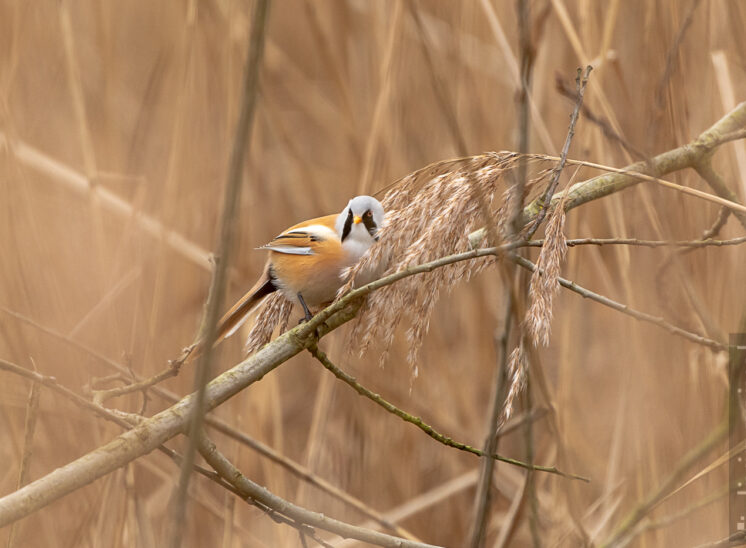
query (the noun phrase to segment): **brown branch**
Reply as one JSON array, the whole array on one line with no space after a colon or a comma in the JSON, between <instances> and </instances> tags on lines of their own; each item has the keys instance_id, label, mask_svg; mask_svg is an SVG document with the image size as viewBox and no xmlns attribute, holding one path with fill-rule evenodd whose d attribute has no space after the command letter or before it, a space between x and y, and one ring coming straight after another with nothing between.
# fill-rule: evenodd
<instances>
[{"instance_id":1,"label":"brown branch","mask_svg":"<svg viewBox=\"0 0 746 548\"><path fill-rule=\"evenodd\" d=\"M725 240L712 240L708 239L692 240L677 240L673 241L659 240L649 240L630 238L586 238L566 240L567 247L572 247L586 245L594 245L598 246L609 245L623 245L656 248L659 247L681 247L695 249L710 247L720 247L740 245L746 243L746 236ZM541 247L543 240L534 240L523 243L529 247Z\"/></svg>"},{"instance_id":2,"label":"brown branch","mask_svg":"<svg viewBox=\"0 0 746 548\"><path fill-rule=\"evenodd\" d=\"M590 479L579 475L563 472L554 467L532 465L518 460L496 454L490 454L463 443L456 441L451 438L440 433L423 421L420 417L414 416L398 408L377 394L364 387L353 377L344 372L331 362L323 351L316 346L311 346L306 349L327 369L357 392L406 422L415 425L433 439L444 445L482 457L487 457L533 471L545 472L572 479L590 482Z\"/></svg>"},{"instance_id":3,"label":"brown branch","mask_svg":"<svg viewBox=\"0 0 746 548\"><path fill-rule=\"evenodd\" d=\"M597 126L601 130L605 137L611 141L618 143L623 148L632 156L638 159L643 159L647 156L632 145L616 132L608 121L594 112L586 103L581 106L581 112L586 119ZM559 94L573 101L576 101L577 95L577 91L573 90L564 80L561 74L557 73L555 77L555 88Z\"/></svg>"},{"instance_id":4,"label":"brown branch","mask_svg":"<svg viewBox=\"0 0 746 548\"><path fill-rule=\"evenodd\" d=\"M221 476L237 488L243 497L247 497L260 502L267 507L300 523L332 532L346 538L352 538L380 546L396 548L421 548L433 546L426 544L403 539L367 529L351 525L301 507L279 497L248 479L224 456L220 453L215 445L203 433L198 440L200 454Z\"/></svg>"},{"instance_id":5,"label":"brown branch","mask_svg":"<svg viewBox=\"0 0 746 548\"><path fill-rule=\"evenodd\" d=\"M666 59L665 68L657 87L655 95L658 108L661 108L663 104L665 89L674 70L675 60L684 37L693 20L694 14L701 0L692 0L689 10L681 26L678 31L675 39L667 54Z\"/></svg>"},{"instance_id":6,"label":"brown branch","mask_svg":"<svg viewBox=\"0 0 746 548\"><path fill-rule=\"evenodd\" d=\"M738 196L728 186L719 174L712 168L711 158L708 156L697 163L694 167L697 172L710 186L719 196L732 202L738 202ZM733 210L732 213L739 221L744 228L746 228L746 212L738 211Z\"/></svg>"},{"instance_id":7,"label":"brown branch","mask_svg":"<svg viewBox=\"0 0 746 548\"><path fill-rule=\"evenodd\" d=\"M700 239L703 240L707 240L713 238L718 235L723 226L725 225L730 215L730 210L724 206L720 208L720 209L716 218L713 222L711 226L703 232Z\"/></svg>"},{"instance_id":8,"label":"brown branch","mask_svg":"<svg viewBox=\"0 0 746 548\"><path fill-rule=\"evenodd\" d=\"M690 143L655 156L648 161L634 163L622 169L622 173L604 174L574 185L566 191L568 198L564 209L569 210L589 202L617 192L639 183L642 179L627 172L641 173L648 176L657 177L686 168L700 166L722 143L723 138L746 127L746 102L743 102ZM536 201L526 207L523 214L526 221L533 219L538 212L538 205ZM726 197L714 188L718 195L733 202L732 195ZM551 200L554 202L560 199L563 193L559 193ZM723 186L722 192L727 192L727 186ZM746 214L742 222L746 227Z\"/></svg>"},{"instance_id":9,"label":"brown branch","mask_svg":"<svg viewBox=\"0 0 746 548\"><path fill-rule=\"evenodd\" d=\"M279 453L268 446L242 433L215 416L207 415L204 422L209 426L264 456L296 476L325 492L334 498L349 505L371 519L388 528L399 536L416 541L415 536L404 528L387 519L384 515L371 508L361 501L316 475L312 471ZM109 359L83 344L71 339L66 335L42 325L25 316L12 311L0 306L0 310L13 317L93 357L108 367L119 372L114 376L118 378L128 372L126 367L114 361ZM154 385L151 390L157 395L172 404L179 401L180 397L161 387ZM92 409L96 412L105 408L98 406ZM23 376L27 370L20 368ZM89 401L82 398L81 403Z\"/></svg>"},{"instance_id":10,"label":"brown branch","mask_svg":"<svg viewBox=\"0 0 746 548\"><path fill-rule=\"evenodd\" d=\"M100 417L128 430L132 427L145 421L143 417L128 413L107 409L93 403L57 382L56 378L38 373L4 360L0 359L0 369L28 379L32 381L32 397L36 388L36 401L38 405L38 387L43 386L60 394L82 409L92 412ZM239 490L216 473L194 463L192 469L212 481L236 494L246 501L269 513L271 518L278 522L298 528L294 522L258 501L251 499L247 500ZM179 465L183 464L184 458L175 451L164 446L157 448ZM382 519L376 519L385 525L389 524L388 520ZM27 428L27 433L31 430Z\"/></svg>"}]
</instances>

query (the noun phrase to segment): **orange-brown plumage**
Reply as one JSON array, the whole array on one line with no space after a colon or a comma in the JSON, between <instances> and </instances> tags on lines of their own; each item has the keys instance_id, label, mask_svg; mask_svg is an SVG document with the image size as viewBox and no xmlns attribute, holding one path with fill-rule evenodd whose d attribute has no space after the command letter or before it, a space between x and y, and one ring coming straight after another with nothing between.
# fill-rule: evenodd
<instances>
[{"instance_id":1,"label":"orange-brown plumage","mask_svg":"<svg viewBox=\"0 0 746 548\"><path fill-rule=\"evenodd\" d=\"M364 251L374 242L377 229L383 221L383 209L378 201L368 196L359 196L350 201L342 213L315 218L293 225L261 248L269 251L269 256L262 275L254 286L219 320L215 345L234 333L246 319L252 310L264 297L277 290L281 291L285 297L294 302L304 304L311 308L318 308L332 301L342 283L341 274L344 269L355 264Z\"/></svg>"}]
</instances>

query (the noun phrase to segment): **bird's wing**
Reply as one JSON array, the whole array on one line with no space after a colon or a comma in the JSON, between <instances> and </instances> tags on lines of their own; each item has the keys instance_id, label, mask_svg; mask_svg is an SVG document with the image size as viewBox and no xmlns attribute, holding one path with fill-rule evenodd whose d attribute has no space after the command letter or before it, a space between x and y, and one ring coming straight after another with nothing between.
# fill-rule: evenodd
<instances>
[{"instance_id":1,"label":"bird's wing","mask_svg":"<svg viewBox=\"0 0 746 548\"><path fill-rule=\"evenodd\" d=\"M336 219L337 215L330 215L301 223L286 230L260 249L270 250L281 253L295 255L313 255L318 243L326 240L339 238L334 228L334 223Z\"/></svg>"}]
</instances>

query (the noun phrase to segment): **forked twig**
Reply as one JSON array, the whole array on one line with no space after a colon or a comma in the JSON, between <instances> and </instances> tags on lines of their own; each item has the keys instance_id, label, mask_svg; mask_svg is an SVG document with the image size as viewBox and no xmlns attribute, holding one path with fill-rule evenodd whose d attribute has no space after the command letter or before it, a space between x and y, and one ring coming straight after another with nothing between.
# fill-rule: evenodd
<instances>
[{"instance_id":1,"label":"forked twig","mask_svg":"<svg viewBox=\"0 0 746 548\"><path fill-rule=\"evenodd\" d=\"M567 136L560 155L559 164L555 167L553 175L548 185L544 194L539 198L538 205L540 209L527 234L527 239L531 238L539 228L545 217L548 209L548 204L550 204L566 162L572 140L574 136L576 123L583 103L584 95L590 73L592 70L592 66L588 65L583 74L582 69L578 68L576 79L576 89L577 93L575 102L575 106L571 115Z\"/></svg>"}]
</instances>

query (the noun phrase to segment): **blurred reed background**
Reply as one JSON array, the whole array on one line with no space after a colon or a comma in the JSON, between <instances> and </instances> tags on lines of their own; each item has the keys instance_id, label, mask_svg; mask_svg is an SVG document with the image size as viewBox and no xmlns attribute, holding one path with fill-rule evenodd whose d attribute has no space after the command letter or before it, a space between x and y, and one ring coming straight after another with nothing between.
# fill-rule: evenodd
<instances>
[{"instance_id":1,"label":"blurred reed background","mask_svg":"<svg viewBox=\"0 0 746 548\"><path fill-rule=\"evenodd\" d=\"M0 1L0 357L54 377L76 391L115 371L106 359L149 377L180 353L196 333L209 281L209 266L200 250L213 250L240 92L252 2L237 0L192 2ZM433 85L430 65L439 76L469 154L517 148L517 14L515 1L281 1L272 4L256 119L240 209L240 233L228 299L238 298L260 272L266 255L254 249L288 226L305 218L340 211L355 194L375 192L417 168L460 155ZM545 415L534 424L536 463L554 464L559 441L567 452L562 468L592 478L590 485L545 474L535 476L542 544L571 547L604 539L720 421L726 392L726 357L562 291L556 300L551 344L540 353L560 432L555 433ZM530 151L557 155L565 137L572 102L557 91L556 78L572 89L577 66L594 64L584 104L624 137L628 150L582 115L569 157L617 166L685 144L746 96L746 4L737 0L538 0L531 2L534 65ZM308 355L300 355L213 413L389 517L426 542L459 547L468 538L479 458L440 445L344 387ZM499 274L490 268L439 301L418 362L420 375L412 382L405 337L399 337L382 369L374 349L360 357L345 354L343 329L321 342L335 360L362 383L456 439L481 447L487 424L503 305ZM738 247L701 249L688 253L616 246L571 248L562 274L591 289L692 330L720 338L735 330L746 305L745 250ZM21 521L15 533L15 546L156 546L165 522L166 505L179 470L157 451ZM716 205L646 183L569 212L565 233L571 237L699 238L719 214ZM184 539L187 546L299 546L298 534L200 477L194 478ZM684 518L639 532L635 546L691 546L727 535L727 497L714 497L727 483L727 470L720 466L669 498L648 515L658 521L689 509ZM28 477L33 480L113 438L119 430L43 388ZM247 476L290 501L341 519L362 524L367 518L238 443L216 433L214 439ZM15 489L22 455L29 382L5 373L0 376L0 489L5 494ZM494 545L523 479L523 470L498 464L485 545ZM746 197L743 141L723 146L715 166L743 201ZM509 546L532 546L528 505L522 506ZM525 441L519 429L501 439L500 453L525 459ZM163 386L180 396L191 391L194 373L189 366ZM218 355L221 372L241 358L240 341L230 341ZM727 449L725 441L706 454L685 477L705 468ZM708 189L692 170L667 177L682 185ZM143 398L130 395L107 404L137 412ZM739 237L744 229L731 217L718 237ZM147 414L170 405L153 394ZM576 181L596 174L583 169Z\"/></svg>"}]
</instances>

